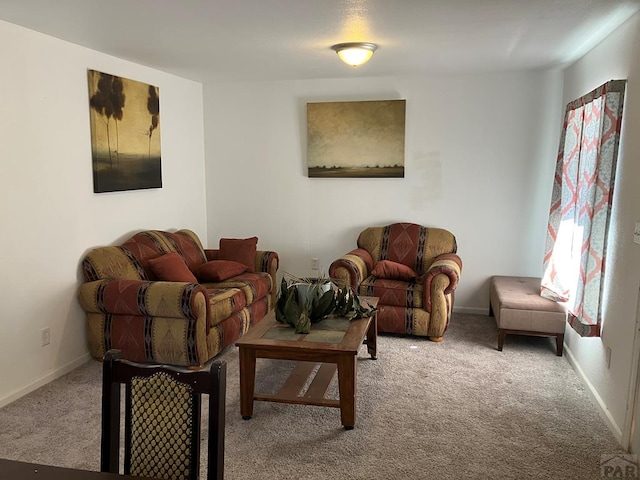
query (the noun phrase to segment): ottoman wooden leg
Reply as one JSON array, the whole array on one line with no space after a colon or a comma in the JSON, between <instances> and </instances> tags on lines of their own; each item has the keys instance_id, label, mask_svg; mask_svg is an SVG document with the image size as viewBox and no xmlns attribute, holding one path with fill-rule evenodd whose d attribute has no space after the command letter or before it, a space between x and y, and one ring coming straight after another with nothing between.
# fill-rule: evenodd
<instances>
[{"instance_id":1,"label":"ottoman wooden leg","mask_svg":"<svg viewBox=\"0 0 640 480\"><path fill-rule=\"evenodd\" d=\"M564 334L558 334L556 338L557 356L562 356L563 354L563 344Z\"/></svg>"},{"instance_id":2,"label":"ottoman wooden leg","mask_svg":"<svg viewBox=\"0 0 640 480\"><path fill-rule=\"evenodd\" d=\"M505 331L503 329L499 329L498 340L498 351L502 351L506 335Z\"/></svg>"}]
</instances>

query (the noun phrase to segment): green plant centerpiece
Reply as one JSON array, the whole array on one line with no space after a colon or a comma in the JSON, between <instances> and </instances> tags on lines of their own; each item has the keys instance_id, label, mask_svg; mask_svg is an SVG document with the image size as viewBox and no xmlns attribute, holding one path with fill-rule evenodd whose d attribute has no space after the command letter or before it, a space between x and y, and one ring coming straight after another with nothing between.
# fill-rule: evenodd
<instances>
[{"instance_id":1,"label":"green plant centerpiece","mask_svg":"<svg viewBox=\"0 0 640 480\"><path fill-rule=\"evenodd\" d=\"M282 280L275 308L275 318L280 323L294 326L296 333L305 334L310 332L312 324L316 323L332 314L339 317L351 319L371 317L377 310L367 302L363 303L348 285L339 285L338 282L325 276L314 278L299 278L285 273Z\"/></svg>"}]
</instances>

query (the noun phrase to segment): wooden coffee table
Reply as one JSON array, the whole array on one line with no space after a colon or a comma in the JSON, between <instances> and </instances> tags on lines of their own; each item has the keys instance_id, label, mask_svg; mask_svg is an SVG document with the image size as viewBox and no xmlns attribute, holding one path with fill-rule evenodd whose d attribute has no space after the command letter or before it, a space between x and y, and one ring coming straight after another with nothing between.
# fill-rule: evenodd
<instances>
[{"instance_id":1,"label":"wooden coffee table","mask_svg":"<svg viewBox=\"0 0 640 480\"><path fill-rule=\"evenodd\" d=\"M353 429L355 422L357 352L364 342L372 359L377 359L377 316L349 321L339 317L331 317L312 325L309 335L295 334L293 327L280 324L275 319L275 314L272 310L235 343L239 349L240 369L240 404L242 418L249 420L253 415L253 400L340 408L342 425L348 430ZM255 394L256 358L262 358L297 361L296 366L277 394ZM326 392L337 370L338 374L339 400L325 398ZM360 297L361 301L376 306L378 299L374 297Z\"/></svg>"}]
</instances>

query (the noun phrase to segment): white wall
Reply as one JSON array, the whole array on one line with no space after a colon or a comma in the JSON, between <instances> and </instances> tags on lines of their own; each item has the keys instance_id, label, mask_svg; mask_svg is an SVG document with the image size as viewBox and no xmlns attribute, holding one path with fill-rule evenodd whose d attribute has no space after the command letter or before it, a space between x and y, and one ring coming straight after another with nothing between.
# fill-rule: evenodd
<instances>
[{"instance_id":1,"label":"white wall","mask_svg":"<svg viewBox=\"0 0 640 480\"><path fill-rule=\"evenodd\" d=\"M635 222L640 219L640 107L640 15L636 15L565 72L564 104L585 94L609 80L628 78L621 144L618 162L617 177L612 214L613 218L610 232L609 255L605 280L606 296L603 312L603 325L602 338L581 338L569 327L565 339L569 354L608 416L619 439L625 443L630 429L631 409L627 410L630 390L634 385L637 362L634 353L635 318L638 298L640 263L640 246L633 243L633 231ZM607 369L605 354L606 347L611 348L611 364Z\"/></svg>"},{"instance_id":2,"label":"white wall","mask_svg":"<svg viewBox=\"0 0 640 480\"><path fill-rule=\"evenodd\" d=\"M0 21L0 60L4 68L0 80L0 229L0 366L0 406L61 374L87 359L84 316L75 297L81 276L79 265L83 252L94 246L113 244L124 239L134 231L151 228L165 229L192 228L206 242L206 207L205 202L202 91L200 84L127 62ZM156 85L160 90L163 188L94 195L92 181L87 69L93 69ZM50 327L51 345L40 347L40 329Z\"/></svg>"},{"instance_id":3,"label":"white wall","mask_svg":"<svg viewBox=\"0 0 640 480\"><path fill-rule=\"evenodd\" d=\"M280 252L281 270L298 275L311 274L310 257L319 257L321 268L327 269L333 259L355 247L357 234L366 226L406 221L449 229L456 235L464 266L454 305L457 310L488 312L488 278L497 274L540 276L553 175L562 115L562 76L560 71L411 78L381 78L233 84L204 83L205 111L208 228L210 242L214 244L220 236L259 236L259 247ZM405 179L347 179L307 178L306 173L306 102L380 99L407 99L405 165Z\"/></svg>"}]
</instances>

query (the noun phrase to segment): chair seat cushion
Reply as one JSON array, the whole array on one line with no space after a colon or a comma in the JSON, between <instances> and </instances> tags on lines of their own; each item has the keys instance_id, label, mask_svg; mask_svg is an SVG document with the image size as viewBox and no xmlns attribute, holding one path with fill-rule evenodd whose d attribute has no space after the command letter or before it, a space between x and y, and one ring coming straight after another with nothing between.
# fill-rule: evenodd
<instances>
[{"instance_id":1,"label":"chair seat cushion","mask_svg":"<svg viewBox=\"0 0 640 480\"><path fill-rule=\"evenodd\" d=\"M406 282L415 281L417 275L409 266L388 260L382 260L376 264L371 274L373 276L384 279L397 280Z\"/></svg>"},{"instance_id":2,"label":"chair seat cushion","mask_svg":"<svg viewBox=\"0 0 640 480\"><path fill-rule=\"evenodd\" d=\"M358 293L361 295L379 297L379 305L387 305L408 308L423 308L423 288L422 284L411 282L378 278L374 276L368 276L360 285Z\"/></svg>"}]
</instances>

